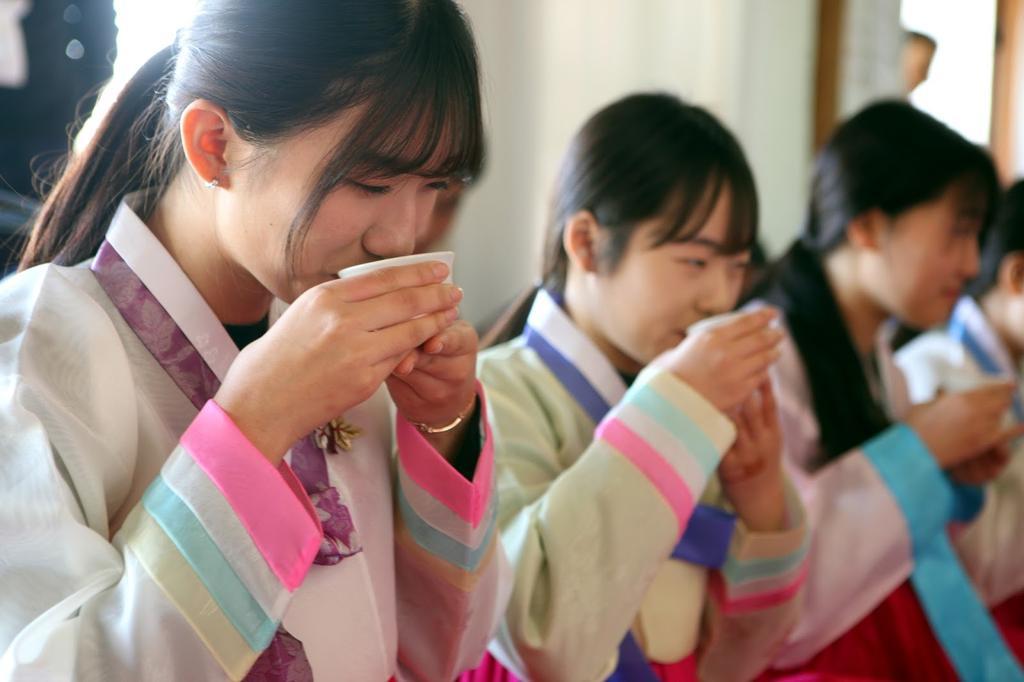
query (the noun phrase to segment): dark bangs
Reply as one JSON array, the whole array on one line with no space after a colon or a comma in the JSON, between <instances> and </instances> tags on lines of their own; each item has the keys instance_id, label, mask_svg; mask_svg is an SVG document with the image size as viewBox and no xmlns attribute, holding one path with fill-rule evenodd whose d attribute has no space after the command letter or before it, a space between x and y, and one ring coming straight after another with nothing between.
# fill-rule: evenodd
<instances>
[{"instance_id":1,"label":"dark bangs","mask_svg":"<svg viewBox=\"0 0 1024 682\"><path fill-rule=\"evenodd\" d=\"M616 178L620 187L603 192L594 204L594 213L601 225L625 227L656 216L663 216L665 221L652 240L652 248L672 242L684 242L693 239L704 227L724 191L730 195L729 228L719 253L732 255L751 249L757 238L759 211L755 182L747 160L734 136L705 110L663 95L655 100L664 111L645 111L651 118L645 132L626 134L620 128L612 133L625 145L634 145L633 149L623 151L621 162L628 157L635 170L630 174L623 173ZM613 230L614 252L622 254L632 230ZM641 123L634 118L625 125L635 126ZM639 100L639 104L648 104L651 100Z\"/></svg>"},{"instance_id":2,"label":"dark bangs","mask_svg":"<svg viewBox=\"0 0 1024 682\"><path fill-rule=\"evenodd\" d=\"M981 224L980 237L983 241L990 229L1000 207L1001 191L997 174L991 159L979 148L974 148L975 154L965 165L965 170L961 176L951 182L951 186L958 194L960 215L979 220Z\"/></svg>"},{"instance_id":3,"label":"dark bangs","mask_svg":"<svg viewBox=\"0 0 1024 682\"><path fill-rule=\"evenodd\" d=\"M727 156L712 160L711 165L700 167L696 165L689 167L687 175L693 176L683 178L663 211L667 219L662 230L655 236L652 246L656 247L672 242L686 242L696 237L706 224L723 194L727 192L730 200L729 213L729 223L725 239L718 253L725 255L734 255L750 250L757 241L758 213L759 209L755 186L750 170L743 158L733 159ZM729 163L736 160L740 163Z\"/></svg>"},{"instance_id":4,"label":"dark bangs","mask_svg":"<svg viewBox=\"0 0 1024 682\"><path fill-rule=\"evenodd\" d=\"M362 82L354 97L349 83L341 82L336 87L341 97L356 101L355 108L362 110L355 124L326 159L318 181L293 224L288 246L291 258L324 198L339 185L349 181L389 178L408 174L470 183L482 169L485 150L475 45L463 14L453 3L424 0L409 4L409 32L394 53L373 68L374 76Z\"/></svg>"},{"instance_id":5,"label":"dark bangs","mask_svg":"<svg viewBox=\"0 0 1024 682\"><path fill-rule=\"evenodd\" d=\"M736 138L709 112L666 93L640 93L617 100L591 116L573 138L561 168L555 188L543 277L544 285L556 291L563 291L569 262L561 241L566 222L579 210L589 211L609 235L601 257L609 271L617 267L636 229L643 222L664 217L662 228L655 236L651 247L693 239L702 229L724 190L730 193L731 207L728 233L721 249L724 254L735 254L751 248L756 241L758 225L758 201L752 172Z\"/></svg>"}]
</instances>

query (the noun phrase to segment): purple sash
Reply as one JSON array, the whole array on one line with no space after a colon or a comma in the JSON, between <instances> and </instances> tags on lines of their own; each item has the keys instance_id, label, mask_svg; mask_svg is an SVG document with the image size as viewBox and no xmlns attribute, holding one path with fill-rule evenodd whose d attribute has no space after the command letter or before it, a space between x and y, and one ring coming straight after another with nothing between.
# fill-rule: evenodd
<instances>
[{"instance_id":1,"label":"purple sash","mask_svg":"<svg viewBox=\"0 0 1024 682\"><path fill-rule=\"evenodd\" d=\"M221 386L217 376L164 307L135 272L108 241L104 241L90 267L99 283L127 323L154 358L198 410L213 397ZM291 450L291 467L312 501L324 530L324 537L314 564L333 565L361 551L351 515L335 487L330 485L325 454L315 443L312 434L294 445ZM270 645L262 654L246 678L250 680L273 680L312 681L312 672L300 642L280 628Z\"/></svg>"}]
</instances>

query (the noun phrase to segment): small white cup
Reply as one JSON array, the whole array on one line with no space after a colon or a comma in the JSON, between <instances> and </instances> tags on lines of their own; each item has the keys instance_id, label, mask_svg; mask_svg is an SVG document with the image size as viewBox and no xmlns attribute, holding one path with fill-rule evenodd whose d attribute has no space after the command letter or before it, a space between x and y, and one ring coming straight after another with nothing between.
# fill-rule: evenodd
<instances>
[{"instance_id":1,"label":"small white cup","mask_svg":"<svg viewBox=\"0 0 1024 682\"><path fill-rule=\"evenodd\" d=\"M746 308L706 318L691 325L687 330L687 336L692 336L698 333L710 330L733 322L739 318L757 313L766 308L760 307L755 308ZM779 328L781 319L777 316L767 325L772 328Z\"/></svg>"},{"instance_id":2,"label":"small white cup","mask_svg":"<svg viewBox=\"0 0 1024 682\"><path fill-rule=\"evenodd\" d=\"M450 251L428 253L416 254L369 262L349 267L338 272L339 279L344 279L386 268L396 267L419 263L437 261L444 262L449 268L449 273L444 283L452 283L452 274L454 258L454 253Z\"/></svg>"},{"instance_id":3,"label":"small white cup","mask_svg":"<svg viewBox=\"0 0 1024 682\"><path fill-rule=\"evenodd\" d=\"M698 333L710 330L732 322L738 318L747 315L752 314L757 311L739 310L703 319L688 327L687 332L687 336L692 336Z\"/></svg>"}]
</instances>

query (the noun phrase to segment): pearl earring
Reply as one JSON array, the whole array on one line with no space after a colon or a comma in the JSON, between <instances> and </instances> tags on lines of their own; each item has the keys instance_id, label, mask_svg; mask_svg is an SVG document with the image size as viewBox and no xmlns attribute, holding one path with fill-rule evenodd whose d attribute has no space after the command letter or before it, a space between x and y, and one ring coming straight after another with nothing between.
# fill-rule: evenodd
<instances>
[{"instance_id":1,"label":"pearl earring","mask_svg":"<svg viewBox=\"0 0 1024 682\"><path fill-rule=\"evenodd\" d=\"M204 183L204 185L207 189L211 189L215 188L219 186L219 178L215 177L214 178Z\"/></svg>"}]
</instances>

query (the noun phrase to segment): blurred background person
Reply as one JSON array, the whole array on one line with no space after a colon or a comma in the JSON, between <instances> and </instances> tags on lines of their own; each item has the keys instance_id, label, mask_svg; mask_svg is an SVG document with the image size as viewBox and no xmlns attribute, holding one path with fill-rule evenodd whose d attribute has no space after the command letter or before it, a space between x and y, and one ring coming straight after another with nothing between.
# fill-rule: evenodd
<instances>
[{"instance_id":1,"label":"blurred background person","mask_svg":"<svg viewBox=\"0 0 1024 682\"><path fill-rule=\"evenodd\" d=\"M0 81L0 188L25 196L39 197L33 178L36 173L46 175L68 148L69 131L79 118L91 112L99 88L112 75L116 32L113 0L77 0L73 3L52 0L31 2L24 0L0 0L0 8L8 8L0 17L7 20L0 36L15 40L20 36L24 49L23 78ZM18 13L8 11L16 6L22 10Z\"/></svg>"},{"instance_id":2,"label":"blurred background person","mask_svg":"<svg viewBox=\"0 0 1024 682\"><path fill-rule=\"evenodd\" d=\"M902 53L902 66L905 92L907 96L927 79L937 50L937 43L934 38L922 33L914 31L908 31L906 37Z\"/></svg>"},{"instance_id":3,"label":"blurred background person","mask_svg":"<svg viewBox=\"0 0 1024 682\"><path fill-rule=\"evenodd\" d=\"M27 224L33 216L47 180L59 166L68 147L69 135L92 109L98 88L111 77L116 35L113 0L78 0L72 3L60 1L0 0L0 278L12 270L25 238Z\"/></svg>"}]
</instances>

